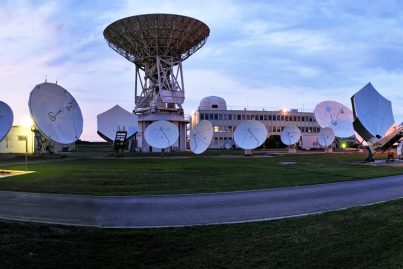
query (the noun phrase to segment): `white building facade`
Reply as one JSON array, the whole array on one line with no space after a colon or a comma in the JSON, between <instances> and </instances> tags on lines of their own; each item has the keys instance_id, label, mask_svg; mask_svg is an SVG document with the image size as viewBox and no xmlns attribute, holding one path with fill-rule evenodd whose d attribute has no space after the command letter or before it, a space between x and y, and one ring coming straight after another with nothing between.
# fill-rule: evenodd
<instances>
[{"instance_id":1,"label":"white building facade","mask_svg":"<svg viewBox=\"0 0 403 269\"><path fill-rule=\"evenodd\" d=\"M284 128L288 126L297 126L301 131L303 136L312 136L316 137L317 133L320 131L320 127L316 121L313 113L307 112L299 112L297 109L272 111L262 110L246 110L248 109L234 110L228 109L224 99L216 96L210 96L202 99L197 111L193 113L191 125L192 129L200 120L207 120L212 123L214 130L213 138L209 148L232 148L235 144L233 135L236 128L241 122L248 120L255 120L260 121L266 126L268 133L268 138L272 135L279 135ZM316 138L315 142L310 140L310 144L308 148L320 148ZM303 139L300 139L300 146L305 147L302 144Z\"/></svg>"}]
</instances>

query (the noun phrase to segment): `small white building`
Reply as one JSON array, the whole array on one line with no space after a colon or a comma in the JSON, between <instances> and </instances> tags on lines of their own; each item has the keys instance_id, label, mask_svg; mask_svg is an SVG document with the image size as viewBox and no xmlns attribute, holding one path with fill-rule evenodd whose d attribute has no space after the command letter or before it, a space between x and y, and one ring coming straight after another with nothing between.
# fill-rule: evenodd
<instances>
[{"instance_id":1,"label":"small white building","mask_svg":"<svg viewBox=\"0 0 403 269\"><path fill-rule=\"evenodd\" d=\"M38 153L34 151L39 149L38 144L37 138L35 138L35 133L31 131L30 127L27 128L22 126L12 126L9 132L5 138L0 142L0 153L27 153L29 154ZM46 140L42 137L42 148L40 153L53 152L51 153L74 151L75 149L75 145L74 143L66 145L53 142Z\"/></svg>"},{"instance_id":2,"label":"small white building","mask_svg":"<svg viewBox=\"0 0 403 269\"><path fill-rule=\"evenodd\" d=\"M33 154L34 150L35 139L34 134L31 130L22 126L12 126L9 132L5 138L0 142L0 153L26 153Z\"/></svg>"}]
</instances>

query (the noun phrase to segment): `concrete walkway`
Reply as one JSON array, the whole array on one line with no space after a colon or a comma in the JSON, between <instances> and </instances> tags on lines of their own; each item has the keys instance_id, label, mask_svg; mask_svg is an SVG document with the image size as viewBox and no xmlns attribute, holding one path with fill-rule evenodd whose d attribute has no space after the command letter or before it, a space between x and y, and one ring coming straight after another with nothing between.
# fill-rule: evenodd
<instances>
[{"instance_id":1,"label":"concrete walkway","mask_svg":"<svg viewBox=\"0 0 403 269\"><path fill-rule=\"evenodd\" d=\"M0 218L7 219L52 223L101 227L129 227L133 228L150 227L169 227L214 224L246 222L285 218L312 214L381 202L396 199L403 197L403 175L394 176L374 179L286 188L238 192L185 195L145 196L129 196L111 197L28 193L0 191Z\"/></svg>"}]
</instances>

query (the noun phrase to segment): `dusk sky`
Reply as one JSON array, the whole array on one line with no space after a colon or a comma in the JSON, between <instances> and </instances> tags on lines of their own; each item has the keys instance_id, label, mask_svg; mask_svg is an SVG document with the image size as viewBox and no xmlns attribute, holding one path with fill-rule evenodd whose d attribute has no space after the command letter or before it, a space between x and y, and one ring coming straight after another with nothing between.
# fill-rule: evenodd
<instances>
[{"instance_id":1,"label":"dusk sky","mask_svg":"<svg viewBox=\"0 0 403 269\"><path fill-rule=\"evenodd\" d=\"M34 1L2 0L0 9L0 100L9 104L14 112L14 125L20 124L22 119L29 115L28 103L29 93L37 83L57 81L75 97L83 112L84 124L83 140L103 140L96 134L96 116L117 104L131 112L134 107L134 65L109 48L103 36L103 31L107 25L124 17L149 13L171 13L189 16L201 20L210 27L210 35L205 46L184 62L184 74L186 98L184 106L186 115L195 110L203 97L214 95L223 97L230 107L257 109L267 108L278 109L285 107L312 111L317 103L326 100L338 101L351 108L351 96L369 82L383 95L392 101L396 122L401 123L403 119L403 1L352 1L348 0L320 1L231 1L227 0L177 1L96 1L92 0L62 1Z\"/></svg>"}]
</instances>

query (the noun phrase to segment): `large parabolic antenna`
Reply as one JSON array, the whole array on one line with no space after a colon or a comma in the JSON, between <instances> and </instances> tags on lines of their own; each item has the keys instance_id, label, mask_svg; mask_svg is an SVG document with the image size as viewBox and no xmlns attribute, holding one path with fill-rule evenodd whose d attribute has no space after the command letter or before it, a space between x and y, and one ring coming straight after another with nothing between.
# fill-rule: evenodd
<instances>
[{"instance_id":1,"label":"large parabolic antenna","mask_svg":"<svg viewBox=\"0 0 403 269\"><path fill-rule=\"evenodd\" d=\"M378 140L383 137L388 130L394 123L394 119L391 102L385 98L373 87L371 83L369 83L351 97L354 116L354 128L361 137L367 141L374 141L374 139Z\"/></svg>"},{"instance_id":2,"label":"large parabolic antenna","mask_svg":"<svg viewBox=\"0 0 403 269\"><path fill-rule=\"evenodd\" d=\"M5 103L1 101L0 102L0 141L2 141L9 131L12 126L13 122L13 113L11 108Z\"/></svg>"},{"instance_id":3,"label":"large parabolic antenna","mask_svg":"<svg viewBox=\"0 0 403 269\"><path fill-rule=\"evenodd\" d=\"M189 143L191 151L196 154L200 154L204 152L209 146L211 142L213 135L213 129L212 125L209 121L205 120L201 120L190 132L190 134Z\"/></svg>"},{"instance_id":4,"label":"large parabolic antenna","mask_svg":"<svg viewBox=\"0 0 403 269\"><path fill-rule=\"evenodd\" d=\"M118 20L106 27L104 31L104 36L107 41L109 46L121 55L136 65L136 103L135 112L154 112L158 110L181 110L184 99L184 88L182 74L182 62L189 57L205 44L210 31L207 25L196 19L184 16L171 14L144 14L125 18ZM144 81L138 70L143 70L145 76ZM141 83L141 92L138 96L137 87Z\"/></svg>"},{"instance_id":5,"label":"large parabolic antenna","mask_svg":"<svg viewBox=\"0 0 403 269\"><path fill-rule=\"evenodd\" d=\"M138 115L139 129L144 130L149 123L158 120L168 120L178 126L180 134L178 145L180 151L186 151L186 124L190 121L184 117L183 105L185 98L185 90L183 76L182 62L192 55L205 44L210 32L209 27L204 23L196 19L186 16L170 14L145 14L124 18L116 21L106 27L103 33L107 42L110 47L128 60L134 63L136 67L135 86L135 105L134 112ZM143 135L139 144L143 152L148 152L149 148ZM139 137L143 133L139 132Z\"/></svg>"},{"instance_id":6,"label":"large parabolic antenna","mask_svg":"<svg viewBox=\"0 0 403 269\"><path fill-rule=\"evenodd\" d=\"M331 145L335 139L335 135L333 129L332 129L328 127L321 129L319 133L318 134L318 142L321 146L326 148L327 147Z\"/></svg>"},{"instance_id":7,"label":"large parabolic antenna","mask_svg":"<svg viewBox=\"0 0 403 269\"><path fill-rule=\"evenodd\" d=\"M34 87L30 94L29 101L29 107L31 116L36 126L44 136L53 141L62 144L69 144L78 140L83 130L83 120L80 108L72 95L64 88L56 84L45 82Z\"/></svg>"},{"instance_id":8,"label":"large parabolic antenna","mask_svg":"<svg viewBox=\"0 0 403 269\"><path fill-rule=\"evenodd\" d=\"M267 130L264 124L259 121L251 120L249 121L245 121L240 124L236 129L234 133L234 139L236 144L240 147L248 150L257 148L263 144L267 137Z\"/></svg>"},{"instance_id":9,"label":"large parabolic antenna","mask_svg":"<svg viewBox=\"0 0 403 269\"><path fill-rule=\"evenodd\" d=\"M286 145L293 145L298 142L301 136L301 132L299 128L295 126L288 126L284 128L280 135L281 141Z\"/></svg>"},{"instance_id":10,"label":"large parabolic antenna","mask_svg":"<svg viewBox=\"0 0 403 269\"><path fill-rule=\"evenodd\" d=\"M333 101L325 101L318 104L315 108L314 113L316 120L321 128L325 128L328 127L332 129L337 137L346 138L354 135L353 121L354 119L352 111L347 107L337 102Z\"/></svg>"},{"instance_id":11,"label":"large parabolic antenna","mask_svg":"<svg viewBox=\"0 0 403 269\"><path fill-rule=\"evenodd\" d=\"M138 124L136 115L127 111L118 105L116 105L108 110L98 115L97 116L97 132L103 139L112 144L116 136L116 131L127 131L127 139L133 137L138 130Z\"/></svg>"},{"instance_id":12,"label":"large parabolic antenna","mask_svg":"<svg viewBox=\"0 0 403 269\"><path fill-rule=\"evenodd\" d=\"M167 121L161 120L162 121L157 121L149 125L145 131L144 135L147 142L151 146L156 148L163 149L167 148L171 146L178 140L179 132L177 127L172 123Z\"/></svg>"}]
</instances>

